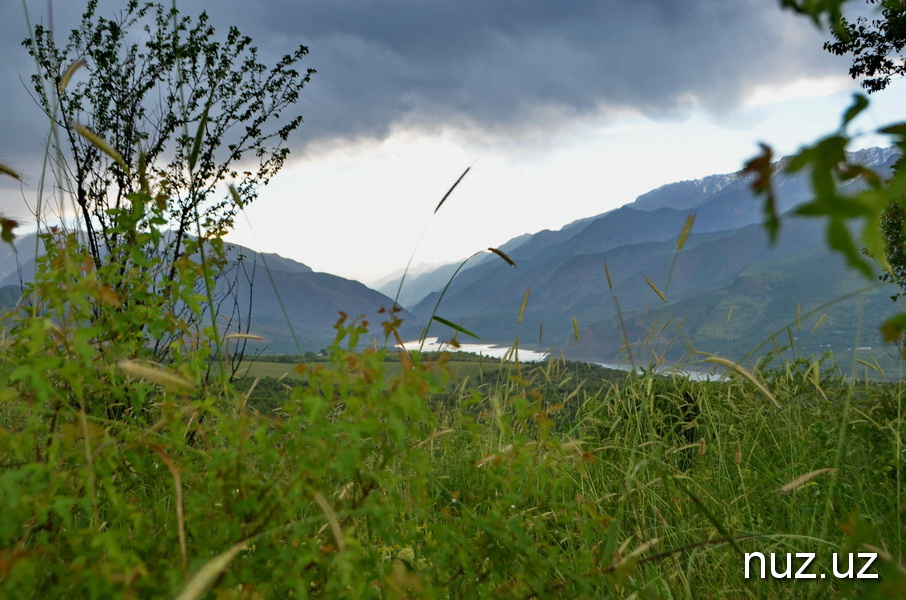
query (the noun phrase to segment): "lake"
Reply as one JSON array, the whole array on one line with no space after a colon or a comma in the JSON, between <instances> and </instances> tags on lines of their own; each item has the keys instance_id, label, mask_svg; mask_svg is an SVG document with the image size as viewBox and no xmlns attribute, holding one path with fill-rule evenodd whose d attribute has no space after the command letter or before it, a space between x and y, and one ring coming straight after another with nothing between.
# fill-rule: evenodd
<instances>
[{"instance_id":1,"label":"lake","mask_svg":"<svg viewBox=\"0 0 906 600\"><path fill-rule=\"evenodd\" d=\"M656 374L666 376L674 375L686 378L693 381L725 381L727 378L725 374L719 372L690 369L680 365L667 365L655 371ZM632 371L631 364L621 363L609 363L596 362L592 363L606 368L627 371Z\"/></svg>"},{"instance_id":2,"label":"lake","mask_svg":"<svg viewBox=\"0 0 906 600\"><path fill-rule=\"evenodd\" d=\"M513 360L512 346L497 346L488 344L460 343L458 348L453 347L446 341L442 341L435 337L426 338L421 350L431 352L442 351L457 352L455 351L466 352L492 358ZM537 362L547 360L548 352L541 352L519 348L518 353L518 361L523 362ZM407 350L419 350L419 341L410 341L403 344Z\"/></svg>"},{"instance_id":3,"label":"lake","mask_svg":"<svg viewBox=\"0 0 906 600\"><path fill-rule=\"evenodd\" d=\"M441 351L458 352L466 352L490 358L513 360L512 346L499 346L488 344L460 343L458 348L454 348L446 341L442 341L436 337L429 337L423 345L422 350L433 352ZM709 371L692 370L674 365L669 365L656 372L662 375L669 375L673 374L697 381L723 381L726 377L722 374ZM523 362L540 362L548 359L551 353L519 348L518 353L518 361ZM631 365L624 363L613 363L593 362L593 364L616 370L631 371ZM419 350L419 341L410 341L403 344L407 350Z\"/></svg>"}]
</instances>

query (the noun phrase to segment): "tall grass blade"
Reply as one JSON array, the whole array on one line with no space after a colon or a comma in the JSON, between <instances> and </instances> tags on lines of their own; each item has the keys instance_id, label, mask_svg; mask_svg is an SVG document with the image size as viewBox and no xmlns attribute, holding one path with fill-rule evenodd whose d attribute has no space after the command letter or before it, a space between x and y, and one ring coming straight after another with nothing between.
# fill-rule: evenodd
<instances>
[{"instance_id":1,"label":"tall grass blade","mask_svg":"<svg viewBox=\"0 0 906 600\"><path fill-rule=\"evenodd\" d=\"M65 90L76 71L86 65L84 58L79 58L70 65L62 77L58 85L58 92L61 93Z\"/></svg>"},{"instance_id":2,"label":"tall grass blade","mask_svg":"<svg viewBox=\"0 0 906 600\"><path fill-rule=\"evenodd\" d=\"M607 282L614 302L615 308L620 325L622 338L624 346L620 349L626 349L629 358L633 373L636 372L635 360L631 345L629 341L628 332L617 295L613 292L613 286L611 277L607 263L605 261L604 265Z\"/></svg>"},{"instance_id":3,"label":"tall grass blade","mask_svg":"<svg viewBox=\"0 0 906 600\"><path fill-rule=\"evenodd\" d=\"M241 197L236 188L232 183L228 187L232 199L240 209L244 208L244 202Z\"/></svg>"},{"instance_id":4,"label":"tall grass blade","mask_svg":"<svg viewBox=\"0 0 906 600\"><path fill-rule=\"evenodd\" d=\"M424 343L427 338L431 323L435 320L436 313L443 299L454 279L470 260L479 254L484 251L478 251L463 261L457 268L448 280L440 294L432 312L431 317L422 332L419 342L419 350L423 348ZM508 263L515 267L515 263L503 252L494 248L488 248L488 250L498 255ZM469 333L467 334L476 337L474 334Z\"/></svg>"},{"instance_id":5,"label":"tall grass blade","mask_svg":"<svg viewBox=\"0 0 906 600\"><path fill-rule=\"evenodd\" d=\"M753 374L735 362L719 357L712 355L707 355L706 362L708 362L726 367L734 371L752 384L757 390L777 407L782 409L782 406L764 384L757 379Z\"/></svg>"},{"instance_id":6,"label":"tall grass blade","mask_svg":"<svg viewBox=\"0 0 906 600\"><path fill-rule=\"evenodd\" d=\"M130 172L129 168L126 162L120 153L99 136L81 124L75 124L76 131L93 145L116 161L126 174Z\"/></svg>"},{"instance_id":7,"label":"tall grass blade","mask_svg":"<svg viewBox=\"0 0 906 600\"><path fill-rule=\"evenodd\" d=\"M185 527L181 477L179 469L166 453L162 446L156 445L151 446L164 462L171 474L174 485L176 505L177 527L180 548L182 569L186 570L188 565Z\"/></svg>"},{"instance_id":8,"label":"tall grass blade","mask_svg":"<svg viewBox=\"0 0 906 600\"><path fill-rule=\"evenodd\" d=\"M0 164L0 174L4 174L17 180L21 180L21 177L18 172L7 166L1 163Z\"/></svg>"},{"instance_id":9,"label":"tall grass blade","mask_svg":"<svg viewBox=\"0 0 906 600\"><path fill-rule=\"evenodd\" d=\"M404 343L395 327L390 329L400 349L399 352L399 357L402 365L405 370L412 370L414 366L410 355L404 344Z\"/></svg>"},{"instance_id":10,"label":"tall grass blade","mask_svg":"<svg viewBox=\"0 0 906 600\"><path fill-rule=\"evenodd\" d=\"M487 250L498 255L505 261L513 267L518 268L516 263L501 250L497 248L489 247Z\"/></svg>"},{"instance_id":11,"label":"tall grass blade","mask_svg":"<svg viewBox=\"0 0 906 600\"><path fill-rule=\"evenodd\" d=\"M739 545L735 536L731 535L724 526L699 498L684 484L677 477L671 477L672 483L678 487L697 507L703 516L716 528L718 532L733 548L741 557L744 553Z\"/></svg>"},{"instance_id":12,"label":"tall grass blade","mask_svg":"<svg viewBox=\"0 0 906 600\"><path fill-rule=\"evenodd\" d=\"M827 317L827 313L823 313L814 326L811 331L813 333L821 326Z\"/></svg>"},{"instance_id":13,"label":"tall grass blade","mask_svg":"<svg viewBox=\"0 0 906 600\"><path fill-rule=\"evenodd\" d=\"M644 280L649 286L658 296L665 304L667 304L667 300L665 296L651 280L646 276L644 276Z\"/></svg>"},{"instance_id":14,"label":"tall grass blade","mask_svg":"<svg viewBox=\"0 0 906 600\"><path fill-rule=\"evenodd\" d=\"M313 496L315 501L321 509L327 519L338 550L342 551L346 548L344 537L336 514L332 507L322 494L315 492Z\"/></svg>"},{"instance_id":15,"label":"tall grass blade","mask_svg":"<svg viewBox=\"0 0 906 600\"><path fill-rule=\"evenodd\" d=\"M191 152L188 157L188 162L190 171L194 170L200 151L206 127L210 105L210 101L206 106L201 118L193 143ZM238 194L234 194L234 198L239 195Z\"/></svg>"},{"instance_id":16,"label":"tall grass blade","mask_svg":"<svg viewBox=\"0 0 906 600\"><path fill-rule=\"evenodd\" d=\"M800 487L815 478L823 474L835 471L837 469L831 468L821 468L802 475L780 487L778 491L781 493L788 493Z\"/></svg>"},{"instance_id":17,"label":"tall grass blade","mask_svg":"<svg viewBox=\"0 0 906 600\"><path fill-rule=\"evenodd\" d=\"M853 298L862 296L866 293L886 285L883 281L872 285L869 285L824 303L818 306L802 315L805 318L818 314L837 304ZM762 347L769 343L773 343L775 351L778 355L781 354L780 348L776 340L775 336L784 330L794 325L794 321L781 326L773 332L764 340L753 348L744 356L739 360L744 361L756 355ZM818 323L823 323L824 318L820 318Z\"/></svg>"},{"instance_id":18,"label":"tall grass blade","mask_svg":"<svg viewBox=\"0 0 906 600\"><path fill-rule=\"evenodd\" d=\"M432 319L457 331L466 335L468 335L476 339L481 340L481 338L475 334L460 325L436 315L432 315Z\"/></svg>"},{"instance_id":19,"label":"tall grass blade","mask_svg":"<svg viewBox=\"0 0 906 600\"><path fill-rule=\"evenodd\" d=\"M283 317L297 350L300 355L304 353L301 343L289 315L282 297L277 288L274 277L264 253L259 253L272 290L276 298ZM249 227L253 232L251 221L244 209L244 205L239 201L238 205ZM230 185L230 192L234 199L239 199L239 194L233 185ZM256 245L259 249L262 246L256 241Z\"/></svg>"},{"instance_id":20,"label":"tall grass blade","mask_svg":"<svg viewBox=\"0 0 906 600\"><path fill-rule=\"evenodd\" d=\"M168 389L193 389L195 384L182 376L141 361L133 360L124 360L116 364L120 370L132 377L138 379L142 379L159 385Z\"/></svg>"},{"instance_id":21,"label":"tall grass blade","mask_svg":"<svg viewBox=\"0 0 906 600\"><path fill-rule=\"evenodd\" d=\"M472 166L468 166L465 170L447 192L443 197L434 210L435 215L441 207L466 175L470 170Z\"/></svg>"},{"instance_id":22,"label":"tall grass blade","mask_svg":"<svg viewBox=\"0 0 906 600\"><path fill-rule=\"evenodd\" d=\"M695 220L695 214L690 214L687 218L685 222L678 238L676 248L676 252L679 252L684 246L686 242L690 232Z\"/></svg>"},{"instance_id":23,"label":"tall grass blade","mask_svg":"<svg viewBox=\"0 0 906 600\"><path fill-rule=\"evenodd\" d=\"M176 598L176 600L197 600L203 597L207 590L210 588L236 556L247 547L247 542L244 541L236 544L226 551L207 562L189 581L183 590Z\"/></svg>"},{"instance_id":24,"label":"tall grass blade","mask_svg":"<svg viewBox=\"0 0 906 600\"><path fill-rule=\"evenodd\" d=\"M520 308L518 316L517 323L519 326L522 323L527 304L531 290L529 286L525 292Z\"/></svg>"},{"instance_id":25,"label":"tall grass blade","mask_svg":"<svg viewBox=\"0 0 906 600\"><path fill-rule=\"evenodd\" d=\"M430 217L428 222L422 230L416 243L410 255L402 275L395 295L393 299L393 307L399 306L399 301L405 281L417 251L422 241L430 223ZM432 215L436 214L439 209L471 168L471 164L455 182L437 205ZM386 346L387 340L384 341Z\"/></svg>"},{"instance_id":26,"label":"tall grass blade","mask_svg":"<svg viewBox=\"0 0 906 600\"><path fill-rule=\"evenodd\" d=\"M863 365L867 368L872 370L879 374L883 379L886 379L886 375L882 368L879 364L874 356L872 356L872 361L870 364L868 361L858 358L855 359L856 362Z\"/></svg>"},{"instance_id":27,"label":"tall grass blade","mask_svg":"<svg viewBox=\"0 0 906 600\"><path fill-rule=\"evenodd\" d=\"M695 219L695 213L688 215L681 230L677 240L677 244L671 262L665 286L665 291L669 293L670 286L672 281L673 274L679 257L679 253L685 245L694 223ZM666 305L666 299L664 299L664 294L660 294ZM657 291L650 281L647 282Z\"/></svg>"}]
</instances>

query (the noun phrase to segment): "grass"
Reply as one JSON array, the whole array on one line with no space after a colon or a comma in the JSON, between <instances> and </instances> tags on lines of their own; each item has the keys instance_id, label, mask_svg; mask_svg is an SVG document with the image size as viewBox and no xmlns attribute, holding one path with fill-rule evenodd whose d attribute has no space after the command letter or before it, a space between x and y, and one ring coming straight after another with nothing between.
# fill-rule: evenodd
<instances>
[{"instance_id":1,"label":"grass","mask_svg":"<svg viewBox=\"0 0 906 600\"><path fill-rule=\"evenodd\" d=\"M472 597L476 590L495 590L505 597L575 597L581 594L689 598L728 595L744 597L886 597L903 591L902 565L894 559L878 563L881 581L783 581L744 579L742 553L815 552L818 556L814 572L830 573L831 553L883 550L884 557L902 556L904 539L902 523L902 389L899 385L843 383L817 379L812 372L781 370L765 374L776 405L744 377L727 383L692 382L681 378L621 375L589 387L576 379L573 366L555 363L519 368L508 366L475 387L451 385L434 407L438 427L429 437L433 506L418 514L429 535L410 545L419 577L445 582L441 589L452 597ZM499 561L502 571L495 587L481 587L438 572L437 563L450 558L440 546L479 545L479 560Z\"/></svg>"},{"instance_id":2,"label":"grass","mask_svg":"<svg viewBox=\"0 0 906 600\"><path fill-rule=\"evenodd\" d=\"M364 329L355 322L341 322L328 359L304 362L295 374L277 381L294 363L256 361L238 388L209 370L220 361L202 346L187 346L166 366L126 357L141 356L144 340L133 336L135 309L148 321L147 305L104 303L98 279L108 272L84 270L80 246L63 242L42 259L31 292L41 311L9 314L0 360L0 429L0 595L7 597L230 597L399 598L754 597L897 597L906 593L903 482L903 384L845 380L816 363L779 357L754 371L731 370L735 378L721 384L614 371L573 363L514 364L414 352L408 361L375 350L352 351ZM761 580L742 576L746 552L817 554L813 571L829 573L833 554L875 553L877 579ZM111 342L98 342L98 322L106 324Z\"/></svg>"},{"instance_id":3,"label":"grass","mask_svg":"<svg viewBox=\"0 0 906 600\"><path fill-rule=\"evenodd\" d=\"M0 339L0 596L7 598L598 598L886 598L906 596L903 384L840 379L812 361L779 357L767 367L734 371L729 382L711 383L553 361L536 365L456 360L449 355L389 355L382 351L356 350L361 324L340 321L329 358L299 364L254 360L239 386L227 381L216 329L207 329L195 284L213 285L207 262L223 242L215 231L202 266L185 260L174 267L173 304L161 303L154 268L135 244L117 248L138 260L136 269L93 265L73 235L51 235L27 292L31 304L4 317L7 334ZM830 573L833 554L874 553L876 579L775 580L743 577L744 554L816 553L812 572ZM130 212L114 214L127 240L139 231L153 239L161 222L141 222L138 208L154 206L168 186L146 181ZM151 363L147 335L168 339L167 364ZM670 288L648 283L665 304ZM188 320L173 315L172 306L186 306ZM400 324L388 315L388 339Z\"/></svg>"},{"instance_id":4,"label":"grass","mask_svg":"<svg viewBox=\"0 0 906 600\"><path fill-rule=\"evenodd\" d=\"M453 380L460 382L466 379L477 380L486 375L492 375L498 373L503 367L499 360L487 359L483 361L449 361L448 366L448 371ZM244 376L250 379L270 377L276 379L288 378L300 380L302 376L296 369L296 363L275 362L251 360L243 364L243 369L247 368ZM403 368L399 362L389 362L384 370L388 376L398 376ZM319 362L308 362L302 361L298 362L307 370L324 364Z\"/></svg>"},{"instance_id":5,"label":"grass","mask_svg":"<svg viewBox=\"0 0 906 600\"><path fill-rule=\"evenodd\" d=\"M8 314L0 367L5 386L0 395L0 500L6 508L0 523L0 593L5 597L227 597L402 598L751 597L796 598L897 597L906 593L902 438L905 433L902 384L845 380L818 363L776 356L765 368L729 370L734 379L714 384L556 361L522 365L435 354L403 356L353 348L364 329L355 322L341 322L328 358L303 362L295 373L293 362L255 361L239 387L210 372L217 355L191 346L166 366L123 356L142 353L143 338L128 336L135 320L122 303L104 303L97 278L107 272L85 271L79 245L62 243L41 260L31 292L41 311ZM876 553L872 579L763 580L743 577L745 553L815 553L813 572L830 573L834 554ZM111 343L97 342L98 321L112 328Z\"/></svg>"}]
</instances>

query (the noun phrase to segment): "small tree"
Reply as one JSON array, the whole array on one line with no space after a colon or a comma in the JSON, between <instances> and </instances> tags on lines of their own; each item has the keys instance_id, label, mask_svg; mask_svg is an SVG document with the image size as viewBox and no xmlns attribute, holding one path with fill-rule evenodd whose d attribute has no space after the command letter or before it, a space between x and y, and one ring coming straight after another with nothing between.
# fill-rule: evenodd
<instances>
[{"instance_id":1,"label":"small tree","mask_svg":"<svg viewBox=\"0 0 906 600\"><path fill-rule=\"evenodd\" d=\"M870 277L878 272L867 256L876 259L885 270L880 279L896 283L906 291L906 255L903 251L906 177L906 123L895 123L878 129L877 133L886 136L899 150L900 158L889 178L851 161L845 150L853 138L848 129L851 121L869 106L868 98L857 93L852 105L846 110L837 131L802 149L785 163L784 172L806 171L811 173L813 199L797 208L796 214L827 220L827 245L845 258L849 266ZM852 23L842 17L842 7L851 0L779 0L781 5L811 18L816 25L828 23L836 41L825 44L825 48L838 55L853 54L854 60L850 73L855 78L866 76L862 84L870 93L884 89L894 76L906 74L902 52L906 45L906 2L902 0L867 0L867 4L881 4L881 18L870 21L861 17ZM763 144L761 154L748 162L744 170L754 174L753 189L765 198L766 226L773 237L779 223L771 163L772 149ZM906 334L906 312L900 312L881 324L880 329L885 341L901 341ZM861 252L847 225L861 220ZM843 187L858 177L865 186L854 191Z\"/></svg>"},{"instance_id":2,"label":"small tree","mask_svg":"<svg viewBox=\"0 0 906 600\"><path fill-rule=\"evenodd\" d=\"M860 85L870 94L886 89L894 78L906 75L906 58L903 54L906 43L906 3L902 0L865 0L870 5L880 5L880 18L871 19L859 17L853 21L841 18L839 24L831 29L834 40L823 44L826 50L839 56L851 55L852 63L849 72L853 79L862 79ZM879 277L883 280L894 283L901 288L901 292L891 296L894 301L898 300L906 288L906 235L904 229L906 218L901 200L897 199L890 203L881 217L881 228L885 242L885 255L890 268ZM902 156L895 167L900 168L903 160Z\"/></svg>"},{"instance_id":3,"label":"small tree","mask_svg":"<svg viewBox=\"0 0 906 600\"><path fill-rule=\"evenodd\" d=\"M32 80L38 101L52 123L48 152L57 184L73 201L75 215L96 268L116 262L120 273L137 273L151 283L151 293L169 294L183 258L203 248L204 239L219 240L235 216L282 167L290 151L284 144L303 119L291 111L314 70L299 71L296 67L309 50L302 45L269 68L260 62L252 40L231 27L224 39L218 39L204 12L195 20L161 4L131 0L118 16L111 18L97 16L97 0L90 0L77 28L72 30L64 47L56 44L53 31L39 25L24 43L39 68ZM124 278L110 285L116 293L129 285ZM137 233L154 230L156 234L140 238ZM214 301L210 285L207 294L213 309ZM38 224L45 218L38 209ZM141 239L140 253L133 247Z\"/></svg>"},{"instance_id":4,"label":"small tree","mask_svg":"<svg viewBox=\"0 0 906 600\"><path fill-rule=\"evenodd\" d=\"M866 0L868 4L882 4L880 19L869 19L859 16L854 22L841 18L839 24L831 29L834 40L825 43L823 48L838 56L851 55L853 60L849 73L855 79L864 78L860 84L865 90L871 93L885 89L894 77L906 75L906 63L902 54L903 50L906 45L906 3L901 0L888 1L874 0Z\"/></svg>"}]
</instances>

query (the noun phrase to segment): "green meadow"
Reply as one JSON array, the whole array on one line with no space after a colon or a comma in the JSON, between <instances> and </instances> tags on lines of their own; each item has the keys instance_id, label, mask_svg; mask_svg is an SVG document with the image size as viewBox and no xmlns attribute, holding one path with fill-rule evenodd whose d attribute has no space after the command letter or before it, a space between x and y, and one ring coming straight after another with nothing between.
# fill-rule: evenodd
<instances>
[{"instance_id":1,"label":"green meadow","mask_svg":"<svg viewBox=\"0 0 906 600\"><path fill-rule=\"evenodd\" d=\"M90 13L65 49L37 26L29 49L38 70L36 97L50 117L46 165L79 164L58 174L55 188L83 219L76 228L42 226L34 276L18 302L3 314L0 356L0 598L166 598L191 599L338 598L779 598L906 598L906 390L895 374L860 363L850 371L779 346L765 359L744 367L710 355L727 379L710 382L641 370L626 372L559 360L523 364L451 355L362 349L363 323L343 315L324 358L244 359L234 350L240 340L255 339L254 324L241 331L224 314L225 234L261 183L277 172L286 156L280 144L300 121L271 127L270 116L292 106L307 76L291 67L308 51L301 48L267 72L238 34L213 44L205 23L130 3L127 14L159 33L145 55L120 54L124 27ZM99 63L114 77L144 63L167 88L170 115L142 136L128 126L158 114L142 111L124 125L120 108L148 89L80 76ZM874 199L890 200L905 184L877 182L863 201L819 214L838 221L857 209L872 224ZM841 144L821 142L800 161L839 168ZM241 151L255 157L262 170L241 177L227 165ZM862 256L846 229L831 225L829 245ZM391 309L382 325L389 345L400 338L401 321ZM102 104L86 126L66 119L89 101ZM230 175L241 178L221 203L208 196ZM882 325L887 336L902 340L903 316ZM3 218L4 244L17 236L16 222ZM279 95L278 106L259 120L262 101ZM773 171L768 157L754 168L763 182ZM227 138L237 123L255 140ZM830 184L816 176L816 203ZM158 147L148 141L154 131L166 134ZM20 176L5 166L1 176Z\"/></svg>"}]
</instances>

